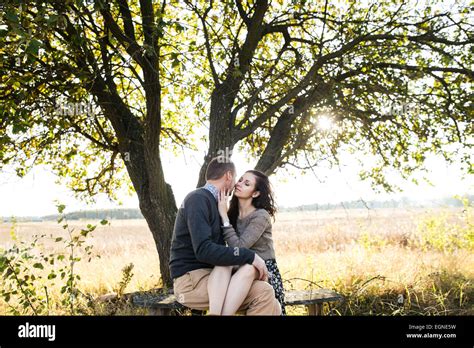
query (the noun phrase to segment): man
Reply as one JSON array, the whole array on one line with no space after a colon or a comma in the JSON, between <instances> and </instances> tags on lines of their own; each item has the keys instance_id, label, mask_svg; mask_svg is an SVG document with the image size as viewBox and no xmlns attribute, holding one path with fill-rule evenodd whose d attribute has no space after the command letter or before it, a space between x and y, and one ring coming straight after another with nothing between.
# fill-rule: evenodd
<instances>
[{"instance_id":1,"label":"man","mask_svg":"<svg viewBox=\"0 0 474 348\"><path fill-rule=\"evenodd\" d=\"M189 308L204 310L209 308L209 300L207 286L209 276L214 266L226 266L252 264L259 273L259 280L254 281L240 309L245 311L247 315L281 315L281 309L278 301L276 300L272 286L263 280L267 279L268 273L265 263L257 254L247 248L230 248L225 245L221 229L221 222L218 210L218 194L220 190L231 191L235 187L236 171L235 166L227 157L222 156L211 159L206 172L206 185L193 191L187 195L178 211L175 223L171 246L170 269L175 294L178 301Z\"/></svg>"}]
</instances>

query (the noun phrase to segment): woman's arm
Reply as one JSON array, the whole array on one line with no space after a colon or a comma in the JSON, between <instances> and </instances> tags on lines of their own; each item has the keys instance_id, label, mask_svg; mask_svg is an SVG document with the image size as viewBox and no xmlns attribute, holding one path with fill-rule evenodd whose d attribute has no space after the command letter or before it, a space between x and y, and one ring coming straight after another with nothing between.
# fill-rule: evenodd
<instances>
[{"instance_id":1,"label":"woman's arm","mask_svg":"<svg viewBox=\"0 0 474 348\"><path fill-rule=\"evenodd\" d=\"M223 230L224 239L230 247L249 248L253 246L261 236L271 222L268 213L265 211L255 214L244 231L239 231L238 235L233 226L229 224L229 220L227 212L227 207L228 197L224 191L220 191L218 198L218 210L224 225Z\"/></svg>"},{"instance_id":2,"label":"woman's arm","mask_svg":"<svg viewBox=\"0 0 474 348\"><path fill-rule=\"evenodd\" d=\"M251 248L260 238L271 222L270 221L266 214L257 213L251 219L247 227L243 231L239 231L239 235L237 233L232 225L223 228L223 232L224 238L227 243L231 247L236 247Z\"/></svg>"}]
</instances>

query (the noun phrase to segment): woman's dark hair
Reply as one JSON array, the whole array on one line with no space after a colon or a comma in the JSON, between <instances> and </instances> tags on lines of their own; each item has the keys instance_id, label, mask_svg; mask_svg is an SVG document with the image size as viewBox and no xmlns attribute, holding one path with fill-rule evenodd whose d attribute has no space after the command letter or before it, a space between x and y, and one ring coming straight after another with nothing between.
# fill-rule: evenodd
<instances>
[{"instance_id":1,"label":"woman's dark hair","mask_svg":"<svg viewBox=\"0 0 474 348\"><path fill-rule=\"evenodd\" d=\"M268 176L261 172L256 170L249 170L245 173L250 173L254 175L256 179L255 187L255 191L259 191L260 195L252 199L252 204L255 208L260 209L265 209L273 218L276 212L276 208L274 200L273 193L270 182ZM236 225L237 219L239 215L239 207L238 198L234 195L231 200L228 213L229 221L235 229Z\"/></svg>"}]
</instances>

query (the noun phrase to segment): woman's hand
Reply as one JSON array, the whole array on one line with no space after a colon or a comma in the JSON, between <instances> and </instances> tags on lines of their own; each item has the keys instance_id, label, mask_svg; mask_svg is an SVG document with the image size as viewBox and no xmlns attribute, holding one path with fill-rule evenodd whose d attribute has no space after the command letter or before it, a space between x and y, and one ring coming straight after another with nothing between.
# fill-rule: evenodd
<instances>
[{"instance_id":1,"label":"woman's hand","mask_svg":"<svg viewBox=\"0 0 474 348\"><path fill-rule=\"evenodd\" d=\"M228 214L227 215L228 205L228 201L229 197L224 190L220 190L218 197L218 210L224 224L229 221Z\"/></svg>"}]
</instances>

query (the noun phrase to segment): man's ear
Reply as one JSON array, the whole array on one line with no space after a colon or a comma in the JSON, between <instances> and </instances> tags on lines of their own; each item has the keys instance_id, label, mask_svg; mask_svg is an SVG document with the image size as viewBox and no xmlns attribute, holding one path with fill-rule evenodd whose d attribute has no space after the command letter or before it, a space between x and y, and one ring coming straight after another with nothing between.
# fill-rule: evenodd
<instances>
[{"instance_id":1,"label":"man's ear","mask_svg":"<svg viewBox=\"0 0 474 348\"><path fill-rule=\"evenodd\" d=\"M260 196L260 191L256 191L252 194L252 198L256 198Z\"/></svg>"}]
</instances>

